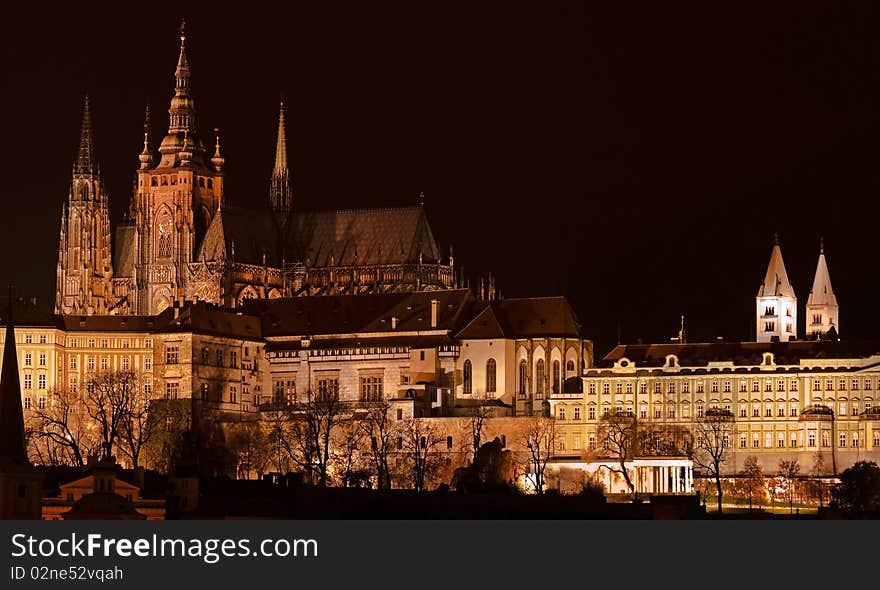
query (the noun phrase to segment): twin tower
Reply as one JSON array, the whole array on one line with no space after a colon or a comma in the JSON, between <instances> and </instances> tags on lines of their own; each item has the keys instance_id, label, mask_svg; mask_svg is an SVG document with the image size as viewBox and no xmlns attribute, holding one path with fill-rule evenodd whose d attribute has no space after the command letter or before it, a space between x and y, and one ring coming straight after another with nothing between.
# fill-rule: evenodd
<instances>
[{"instance_id":1,"label":"twin tower","mask_svg":"<svg viewBox=\"0 0 880 590\"><path fill-rule=\"evenodd\" d=\"M756 299L757 342L789 341L798 339L797 310L797 298L787 275L778 240L776 238L771 254L770 260L763 283L759 287ZM831 285L829 273L824 251L824 245L820 245L820 251L812 288L807 301L806 310L806 339L837 339L839 331L839 308Z\"/></svg>"}]
</instances>

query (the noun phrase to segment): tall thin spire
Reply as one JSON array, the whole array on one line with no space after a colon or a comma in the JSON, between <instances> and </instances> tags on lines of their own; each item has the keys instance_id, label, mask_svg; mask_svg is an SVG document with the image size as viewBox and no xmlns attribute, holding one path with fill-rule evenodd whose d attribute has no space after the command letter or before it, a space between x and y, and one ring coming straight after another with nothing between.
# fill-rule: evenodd
<instances>
[{"instance_id":1,"label":"tall thin spire","mask_svg":"<svg viewBox=\"0 0 880 590\"><path fill-rule=\"evenodd\" d=\"M83 115L79 148L77 161L74 167L74 173L80 175L96 175L97 169L95 155L89 96L86 95L84 101Z\"/></svg>"},{"instance_id":2,"label":"tall thin spire","mask_svg":"<svg viewBox=\"0 0 880 590\"><path fill-rule=\"evenodd\" d=\"M282 99L280 104L277 137L275 162L272 175L270 189L270 205L272 210L281 217L281 222L285 221L291 209L292 192L288 165L287 148L284 114L284 104Z\"/></svg>"},{"instance_id":3,"label":"tall thin spire","mask_svg":"<svg viewBox=\"0 0 880 590\"><path fill-rule=\"evenodd\" d=\"M789 341L797 338L797 298L788 277L782 256L778 235L774 235L774 241L769 262L765 276L756 296L756 312L757 342Z\"/></svg>"},{"instance_id":4,"label":"tall thin spire","mask_svg":"<svg viewBox=\"0 0 880 590\"><path fill-rule=\"evenodd\" d=\"M185 23L182 21L179 34L180 42L180 49L175 74L175 91L170 103L168 132L161 144L159 150L164 156L159 166L172 166L177 164L172 156L183 149L184 135L188 135L193 141L191 150L196 157L200 158L203 148L195 133L195 109L190 90L190 70L186 53L186 44Z\"/></svg>"},{"instance_id":5,"label":"tall thin spire","mask_svg":"<svg viewBox=\"0 0 880 590\"><path fill-rule=\"evenodd\" d=\"M284 103L282 98L280 104L277 137L275 163L273 171L273 177L286 176L289 174L288 164L286 135L284 115Z\"/></svg>"},{"instance_id":6,"label":"tall thin spire","mask_svg":"<svg viewBox=\"0 0 880 590\"><path fill-rule=\"evenodd\" d=\"M808 297L806 308L808 325L808 333L812 336L827 334L833 326L836 333L839 334L839 308L835 293L832 287L824 249L824 240L820 240L820 250L812 288Z\"/></svg>"},{"instance_id":7,"label":"tall thin spire","mask_svg":"<svg viewBox=\"0 0 880 590\"><path fill-rule=\"evenodd\" d=\"M150 107L148 104L145 111L144 132L144 145L143 150L139 157L139 161L141 162L141 168L146 169L151 166L153 158L151 151L150 141L151 123L151 112Z\"/></svg>"},{"instance_id":8,"label":"tall thin spire","mask_svg":"<svg viewBox=\"0 0 880 590\"><path fill-rule=\"evenodd\" d=\"M21 391L16 349L13 316L13 291L11 283L9 289L9 298L6 319L6 329L2 367L0 375L0 464L8 461L17 466L29 465L26 451L23 412L21 405Z\"/></svg>"}]
</instances>

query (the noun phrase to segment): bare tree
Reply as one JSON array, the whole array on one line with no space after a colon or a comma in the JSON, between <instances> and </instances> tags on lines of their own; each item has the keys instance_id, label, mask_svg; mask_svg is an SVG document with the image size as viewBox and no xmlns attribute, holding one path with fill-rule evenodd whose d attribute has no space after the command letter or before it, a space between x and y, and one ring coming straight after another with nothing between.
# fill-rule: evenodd
<instances>
[{"instance_id":1,"label":"bare tree","mask_svg":"<svg viewBox=\"0 0 880 590\"><path fill-rule=\"evenodd\" d=\"M529 417L524 424L520 434L520 445L526 450L528 459L528 469L534 476L535 493L543 495L545 484L545 474L547 465L553 453L556 442L556 425L553 417Z\"/></svg>"},{"instance_id":2,"label":"bare tree","mask_svg":"<svg viewBox=\"0 0 880 590\"><path fill-rule=\"evenodd\" d=\"M744 479L745 487L745 491L748 497L749 503L749 511L752 511L753 505L753 498L758 492L764 488L764 477L763 472L759 464L756 456L752 455L746 458L743 464L742 474Z\"/></svg>"},{"instance_id":3,"label":"bare tree","mask_svg":"<svg viewBox=\"0 0 880 590\"><path fill-rule=\"evenodd\" d=\"M127 404L121 418L120 425L121 451L131 460L133 468L138 468L140 461L140 457L144 448L149 442L164 418L161 414L166 406L158 404L153 408L152 399L139 382L136 382L132 391L127 400Z\"/></svg>"},{"instance_id":4,"label":"bare tree","mask_svg":"<svg viewBox=\"0 0 880 590\"><path fill-rule=\"evenodd\" d=\"M86 411L97 424L100 430L102 443L102 453L105 458L109 458L112 454L112 448L120 434L122 422L131 405L130 401L137 386L137 379L134 373L129 371L109 371L93 375L86 381L86 393L84 397Z\"/></svg>"},{"instance_id":5,"label":"bare tree","mask_svg":"<svg viewBox=\"0 0 880 590\"><path fill-rule=\"evenodd\" d=\"M151 402L148 419L151 423L149 437L145 440L140 453L150 467L164 473L170 473L175 463L175 458L183 452L184 433L189 429L190 414L188 400L156 399Z\"/></svg>"},{"instance_id":6,"label":"bare tree","mask_svg":"<svg viewBox=\"0 0 880 590\"><path fill-rule=\"evenodd\" d=\"M603 450L616 461L618 467L602 466L606 469L623 477L631 495L635 496L635 486L624 464L635 456L637 445L637 420L632 411L619 411L605 414L600 418L598 433Z\"/></svg>"},{"instance_id":7,"label":"bare tree","mask_svg":"<svg viewBox=\"0 0 880 590\"><path fill-rule=\"evenodd\" d=\"M469 440L472 452L472 462L476 461L477 455L482 443L482 437L485 420L491 416L491 410L487 403L489 399L486 394L479 394L475 400L475 404L469 408L467 413L469 430Z\"/></svg>"},{"instance_id":8,"label":"bare tree","mask_svg":"<svg viewBox=\"0 0 880 590\"><path fill-rule=\"evenodd\" d=\"M717 504L719 513L723 511L722 504L723 495L722 486L722 465L728 458L730 443L735 433L735 424L731 411L713 408L706 411L704 417L697 422L695 429L695 443L691 456L695 464L704 470L715 482L717 497Z\"/></svg>"},{"instance_id":9,"label":"bare tree","mask_svg":"<svg viewBox=\"0 0 880 590\"><path fill-rule=\"evenodd\" d=\"M257 477L264 473L271 460L271 450L266 443L266 437L259 422L239 422L231 425L228 440L229 447L236 459L236 477L240 479L249 479L252 473L256 473Z\"/></svg>"},{"instance_id":10,"label":"bare tree","mask_svg":"<svg viewBox=\"0 0 880 590\"><path fill-rule=\"evenodd\" d=\"M785 460L781 459L778 465L780 476L783 481L783 486L786 491L790 508L790 513L794 513L793 502L796 481L800 471L800 466L798 460Z\"/></svg>"},{"instance_id":11,"label":"bare tree","mask_svg":"<svg viewBox=\"0 0 880 590\"><path fill-rule=\"evenodd\" d=\"M31 410L36 443L41 443L44 450L44 456L57 458L63 457L60 462L80 467L84 466L89 455L97 449L97 441L87 413L82 396L75 389L59 389L48 392L45 408L38 407Z\"/></svg>"},{"instance_id":12,"label":"bare tree","mask_svg":"<svg viewBox=\"0 0 880 590\"><path fill-rule=\"evenodd\" d=\"M276 408L271 411L263 413L268 430L266 434L266 442L269 448L270 463L275 471L279 473L287 473L290 469L291 456L290 437L290 414L280 408Z\"/></svg>"},{"instance_id":13,"label":"bare tree","mask_svg":"<svg viewBox=\"0 0 880 590\"><path fill-rule=\"evenodd\" d=\"M307 475L312 483L322 486L328 485L328 468L330 457L330 444L335 430L343 417L341 413L342 407L337 386L332 388L315 392L308 390L305 401L291 407L288 450L291 458L305 469Z\"/></svg>"},{"instance_id":14,"label":"bare tree","mask_svg":"<svg viewBox=\"0 0 880 590\"><path fill-rule=\"evenodd\" d=\"M410 462L411 482L415 491L424 491L426 487L426 482L428 478L439 465L439 457L436 449L440 440L438 431L434 424L420 418L411 418L406 420L401 424L400 429L403 439L404 452Z\"/></svg>"},{"instance_id":15,"label":"bare tree","mask_svg":"<svg viewBox=\"0 0 880 590\"><path fill-rule=\"evenodd\" d=\"M391 489L391 471L388 459L392 449L393 442L396 432L395 424L391 421L390 403L385 399L371 404L366 414L359 423L362 430L369 441L371 461L377 478L377 489Z\"/></svg>"},{"instance_id":16,"label":"bare tree","mask_svg":"<svg viewBox=\"0 0 880 590\"><path fill-rule=\"evenodd\" d=\"M334 471L338 474L341 487L353 487L362 480L365 470L362 464L362 447L365 436L364 431L361 427L357 418L353 416L341 422L334 438L332 455L331 460L335 467Z\"/></svg>"}]
</instances>

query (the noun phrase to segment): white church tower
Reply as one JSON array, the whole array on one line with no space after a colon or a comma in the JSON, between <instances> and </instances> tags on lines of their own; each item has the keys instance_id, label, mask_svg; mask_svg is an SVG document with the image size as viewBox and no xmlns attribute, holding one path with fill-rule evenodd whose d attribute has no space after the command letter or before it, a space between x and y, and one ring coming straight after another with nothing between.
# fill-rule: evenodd
<instances>
[{"instance_id":1,"label":"white church tower","mask_svg":"<svg viewBox=\"0 0 880 590\"><path fill-rule=\"evenodd\" d=\"M757 342L763 342L780 341L784 342L796 339L797 335L797 299L792 286L787 276L780 248L778 237L774 235L774 244L764 281L759 288L756 299L757 335Z\"/></svg>"},{"instance_id":2,"label":"white church tower","mask_svg":"<svg viewBox=\"0 0 880 590\"><path fill-rule=\"evenodd\" d=\"M839 334L839 325L838 318L839 310L836 298L831 285L829 272L824 252L824 244L820 241L820 251L812 289L809 295L806 307L807 333L809 338L817 339L828 334L833 326L835 335Z\"/></svg>"}]
</instances>

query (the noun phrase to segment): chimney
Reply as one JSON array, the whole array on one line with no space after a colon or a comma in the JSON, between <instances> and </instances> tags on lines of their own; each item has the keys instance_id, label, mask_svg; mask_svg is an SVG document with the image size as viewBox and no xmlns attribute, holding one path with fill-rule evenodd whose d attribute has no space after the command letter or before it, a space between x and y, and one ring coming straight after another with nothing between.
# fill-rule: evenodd
<instances>
[{"instance_id":1,"label":"chimney","mask_svg":"<svg viewBox=\"0 0 880 590\"><path fill-rule=\"evenodd\" d=\"M438 313L439 301L436 299L431 299L431 328L436 328L438 323Z\"/></svg>"},{"instance_id":2,"label":"chimney","mask_svg":"<svg viewBox=\"0 0 880 590\"><path fill-rule=\"evenodd\" d=\"M391 319L391 326L392 330L395 330L397 326L398 322L398 318L393 316Z\"/></svg>"}]
</instances>

